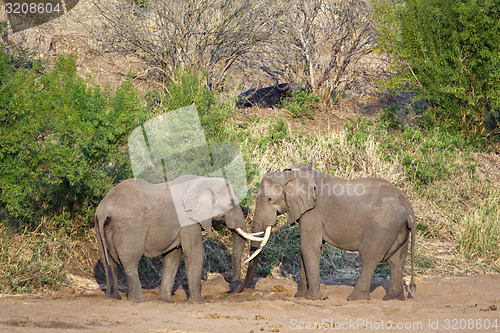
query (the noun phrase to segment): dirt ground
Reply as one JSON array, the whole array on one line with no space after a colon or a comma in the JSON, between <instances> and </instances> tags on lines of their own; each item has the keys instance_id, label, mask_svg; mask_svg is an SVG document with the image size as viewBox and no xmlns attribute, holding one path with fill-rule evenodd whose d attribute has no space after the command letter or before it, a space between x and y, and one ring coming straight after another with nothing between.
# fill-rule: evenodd
<instances>
[{"instance_id":1,"label":"dirt ground","mask_svg":"<svg viewBox=\"0 0 500 333\"><path fill-rule=\"evenodd\" d=\"M387 281L374 283L370 301L347 302L346 298L352 289L351 280L340 284L322 284L321 289L326 298L322 300L311 300L293 297L297 286L294 280L259 279L253 289L248 289L240 294L228 294L229 286L220 275L216 275L203 282L203 293L207 303L188 303L182 285L174 294L175 304L167 304L156 300L158 289L144 290L151 302L138 304L130 302L106 299L103 292L96 287L84 289L68 288L56 294L0 296L0 332L37 332L54 331L77 332L85 331L94 332L237 332L360 331L414 332L479 331L491 332L500 331L500 311L496 309L500 304L500 274L465 277L446 277L419 279L414 297L405 301L382 301Z\"/></svg>"}]
</instances>

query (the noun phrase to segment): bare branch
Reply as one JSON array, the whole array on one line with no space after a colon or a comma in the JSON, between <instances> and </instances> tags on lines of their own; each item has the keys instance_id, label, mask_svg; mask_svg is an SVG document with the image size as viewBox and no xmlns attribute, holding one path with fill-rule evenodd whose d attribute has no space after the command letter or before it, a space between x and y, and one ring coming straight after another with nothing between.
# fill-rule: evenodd
<instances>
[{"instance_id":1,"label":"bare branch","mask_svg":"<svg viewBox=\"0 0 500 333\"><path fill-rule=\"evenodd\" d=\"M132 0L94 0L104 26L102 43L112 50L136 54L151 66L163 69L157 75L174 80L178 70L189 68L204 69L208 71L209 79L214 86L222 84L229 69L237 59L252 51L260 44L266 41L273 32L280 16L280 6L270 6L268 2L261 1L239 0L154 0L139 2Z\"/></svg>"}]
</instances>

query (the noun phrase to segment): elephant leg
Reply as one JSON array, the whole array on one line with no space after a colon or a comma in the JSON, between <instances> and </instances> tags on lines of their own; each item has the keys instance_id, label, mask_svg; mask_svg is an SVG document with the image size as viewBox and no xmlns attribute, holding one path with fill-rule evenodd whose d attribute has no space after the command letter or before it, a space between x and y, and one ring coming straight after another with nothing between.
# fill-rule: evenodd
<instances>
[{"instance_id":1,"label":"elephant leg","mask_svg":"<svg viewBox=\"0 0 500 333\"><path fill-rule=\"evenodd\" d=\"M403 285L403 280L404 266L408 249L408 242L407 242L396 251L387 261L390 267L391 275L389 290L383 299L386 300L396 299L399 300L405 300L404 290Z\"/></svg>"},{"instance_id":2,"label":"elephant leg","mask_svg":"<svg viewBox=\"0 0 500 333\"><path fill-rule=\"evenodd\" d=\"M123 263L124 269L126 276L128 290L127 293L127 299L133 302L141 303L142 302L148 302L148 298L143 294L138 272L138 267L140 258L136 261L128 261L127 263Z\"/></svg>"},{"instance_id":3,"label":"elephant leg","mask_svg":"<svg viewBox=\"0 0 500 333\"><path fill-rule=\"evenodd\" d=\"M370 290L372 277L374 272L376 268L380 261L372 260L363 260L363 255L361 255L362 266L361 270L360 275L352 292L347 299L348 301L361 300L370 300Z\"/></svg>"},{"instance_id":4,"label":"elephant leg","mask_svg":"<svg viewBox=\"0 0 500 333\"><path fill-rule=\"evenodd\" d=\"M295 295L295 297L304 297L306 294L308 288L307 287L307 278L305 273L304 262L304 261L301 255L300 274L300 282L298 291Z\"/></svg>"},{"instance_id":5,"label":"elephant leg","mask_svg":"<svg viewBox=\"0 0 500 333\"><path fill-rule=\"evenodd\" d=\"M106 297L116 299L121 299L121 297L119 293L119 288L117 274L117 265L115 261L114 261L111 257L109 261L109 265L106 269L106 274L107 274L106 278L107 284L106 293Z\"/></svg>"},{"instance_id":6,"label":"elephant leg","mask_svg":"<svg viewBox=\"0 0 500 333\"><path fill-rule=\"evenodd\" d=\"M301 284L302 288L306 282L307 286L307 290L304 296L320 299L322 295L320 291L320 277L319 273L320 257L322 246L322 230L320 227L318 233L317 226L312 226L308 228L301 225L300 242L301 240L301 251L304 271L306 278L305 282L302 282L303 280L301 276Z\"/></svg>"},{"instance_id":7,"label":"elephant leg","mask_svg":"<svg viewBox=\"0 0 500 333\"><path fill-rule=\"evenodd\" d=\"M201 295L201 279L204 257L204 251L201 226L197 223L186 226L180 230L180 234L182 250L185 258L189 292L189 297L188 301L193 302L205 302L205 299Z\"/></svg>"},{"instance_id":8,"label":"elephant leg","mask_svg":"<svg viewBox=\"0 0 500 333\"><path fill-rule=\"evenodd\" d=\"M182 252L181 248L177 248L164 255L162 262L163 267L161 283L158 298L159 300L170 303L174 303L172 296L172 289L175 282L175 279L179 264Z\"/></svg>"},{"instance_id":9,"label":"elephant leg","mask_svg":"<svg viewBox=\"0 0 500 333\"><path fill-rule=\"evenodd\" d=\"M120 237L115 237L114 243L115 243L117 255L121 262L125 272L127 283L127 299L134 302L148 302L147 297L143 294L138 272L139 263L144 253L144 242L140 237L132 238L127 234Z\"/></svg>"},{"instance_id":10,"label":"elephant leg","mask_svg":"<svg viewBox=\"0 0 500 333\"><path fill-rule=\"evenodd\" d=\"M370 234L364 239L363 239L359 248L359 253L361 257L362 266L359 278L352 293L346 298L350 301L355 300L370 299L370 290L373 273L380 262L384 260L384 256L388 252L396 237L397 236L387 233L376 235Z\"/></svg>"}]
</instances>

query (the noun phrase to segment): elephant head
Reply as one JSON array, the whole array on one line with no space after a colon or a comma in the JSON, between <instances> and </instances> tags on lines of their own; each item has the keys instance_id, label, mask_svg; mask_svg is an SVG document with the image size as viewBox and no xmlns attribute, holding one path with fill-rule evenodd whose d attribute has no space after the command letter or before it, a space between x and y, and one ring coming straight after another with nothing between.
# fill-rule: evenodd
<instances>
[{"instance_id":1,"label":"elephant head","mask_svg":"<svg viewBox=\"0 0 500 333\"><path fill-rule=\"evenodd\" d=\"M223 213L235 207L238 200L228 181L221 178L198 178L188 187L183 197L182 202L184 210L188 213L188 218L201 224L204 230L210 233L212 218L223 215ZM229 221L225 222L230 229L234 229L238 227L245 227L238 221Z\"/></svg>"},{"instance_id":2,"label":"elephant head","mask_svg":"<svg viewBox=\"0 0 500 333\"><path fill-rule=\"evenodd\" d=\"M283 172L270 172L265 174L260 184L257 196L253 223L252 228L252 233L258 233L265 230L267 239L271 228L275 223L277 216L287 212L287 221L291 224L295 223L303 214L315 206L317 187L312 168L307 164L297 164L285 169ZM259 254L265 244L252 242L251 248L255 251L247 261L251 261L249 265L245 280L238 288L235 292L240 292L248 286L252 279L257 267Z\"/></svg>"},{"instance_id":3,"label":"elephant head","mask_svg":"<svg viewBox=\"0 0 500 333\"><path fill-rule=\"evenodd\" d=\"M212 219L223 221L228 228L232 230L233 247L232 252L232 271L231 276L225 277L227 282L235 282L240 278L241 270L241 258L245 243L245 239L256 240L262 240L246 232L246 222L237 198L229 182L222 178L198 178L187 189L182 201L185 212L187 212L189 219L201 224L204 230L210 233Z\"/></svg>"}]
</instances>

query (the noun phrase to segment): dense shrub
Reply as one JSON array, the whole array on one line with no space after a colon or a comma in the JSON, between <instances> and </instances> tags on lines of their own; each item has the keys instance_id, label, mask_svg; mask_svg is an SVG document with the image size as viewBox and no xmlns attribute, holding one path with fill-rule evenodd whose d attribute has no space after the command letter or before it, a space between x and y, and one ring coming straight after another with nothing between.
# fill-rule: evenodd
<instances>
[{"instance_id":1,"label":"dense shrub","mask_svg":"<svg viewBox=\"0 0 500 333\"><path fill-rule=\"evenodd\" d=\"M374 2L378 9L380 44L383 50L392 54L400 72L388 86L395 88L402 88L417 91L427 100L429 107L424 111L421 119L426 126L438 126L449 131L458 132L469 138L486 137L498 132L498 122L500 114L500 55L498 51L500 44L500 8L496 0L479 1L475 0L425 0L391 1L382 0Z\"/></svg>"},{"instance_id":2,"label":"dense shrub","mask_svg":"<svg viewBox=\"0 0 500 333\"><path fill-rule=\"evenodd\" d=\"M188 105L195 104L203 128L207 139L215 141L227 139L228 131L226 124L230 114L231 108L229 104L219 103L217 93L210 89L207 83L207 73L190 70L178 72L175 79L170 80L167 85L167 93L160 96L162 103L162 110L169 111L177 109Z\"/></svg>"},{"instance_id":3,"label":"dense shrub","mask_svg":"<svg viewBox=\"0 0 500 333\"><path fill-rule=\"evenodd\" d=\"M90 211L116 181L129 176L128 157L126 153L126 139L131 129L145 117L140 101L130 82L126 81L113 93L108 90L103 91L97 86L89 86L77 75L75 56L59 56L52 70L39 76L36 71L23 69L13 70L8 57L0 56L1 77L7 77L0 88L0 208L15 225L33 227L46 218L71 230L78 224L90 222Z\"/></svg>"}]
</instances>

